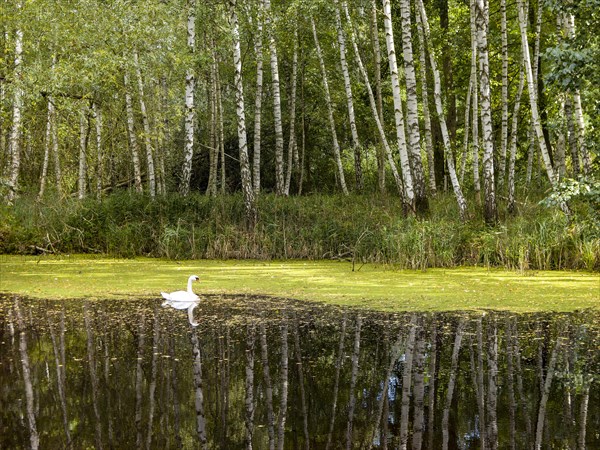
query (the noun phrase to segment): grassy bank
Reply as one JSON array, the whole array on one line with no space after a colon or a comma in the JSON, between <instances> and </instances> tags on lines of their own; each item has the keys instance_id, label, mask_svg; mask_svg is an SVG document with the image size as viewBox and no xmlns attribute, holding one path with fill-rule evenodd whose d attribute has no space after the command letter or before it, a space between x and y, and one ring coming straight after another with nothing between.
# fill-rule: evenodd
<instances>
[{"instance_id":1,"label":"grassy bank","mask_svg":"<svg viewBox=\"0 0 600 450\"><path fill-rule=\"evenodd\" d=\"M117 193L100 202L93 199L38 202L22 198L12 207L2 206L0 228L0 253L19 254L50 253L91 253L122 257L140 256L173 259L247 259L270 260L302 259L307 260L332 259L352 261L358 265L365 262L394 265L403 269L447 268L466 265L523 270L600 269L600 234L598 224L593 220L569 219L562 212L538 205L537 201L521 205L519 215L502 217L498 225L490 229L472 209L470 220L464 224L458 219L454 199L443 195L431 200L431 213L423 218L404 217L399 200L393 197L329 196L281 197L262 195L259 199L259 219L254 232L248 232L244 223L242 198L236 195L213 198L200 195L162 197L154 200L129 193Z\"/></svg>"},{"instance_id":2,"label":"grassy bank","mask_svg":"<svg viewBox=\"0 0 600 450\"><path fill-rule=\"evenodd\" d=\"M400 270L368 264L353 272L351 263L336 261L217 261L213 260L175 261L148 258L130 259L116 259L82 255L68 257L42 256L17 256L1 255L0 259L2 274L1 291L39 298L135 298L139 296L150 296L160 300L160 292L184 289L189 274L198 274L202 280L194 288L209 301L212 295L243 294L293 298L388 311L489 309L519 311L569 311L600 307L600 282L597 275L562 271L520 273L479 268L432 269L425 272Z\"/></svg>"}]
</instances>

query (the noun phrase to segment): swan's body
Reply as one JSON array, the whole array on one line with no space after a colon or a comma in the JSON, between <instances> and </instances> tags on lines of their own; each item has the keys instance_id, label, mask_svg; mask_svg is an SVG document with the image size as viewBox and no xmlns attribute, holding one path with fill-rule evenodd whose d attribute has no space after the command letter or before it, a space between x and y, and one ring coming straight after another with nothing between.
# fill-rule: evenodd
<instances>
[{"instance_id":1,"label":"swan's body","mask_svg":"<svg viewBox=\"0 0 600 450\"><path fill-rule=\"evenodd\" d=\"M170 306L175 309L181 310L188 309L188 318L191 325L195 327L200 324L193 319L193 311L201 300L192 290L192 282L200 280L198 276L193 275L189 277L186 291L177 291L170 293L161 292L162 297L166 300L162 304L163 307Z\"/></svg>"}]
</instances>

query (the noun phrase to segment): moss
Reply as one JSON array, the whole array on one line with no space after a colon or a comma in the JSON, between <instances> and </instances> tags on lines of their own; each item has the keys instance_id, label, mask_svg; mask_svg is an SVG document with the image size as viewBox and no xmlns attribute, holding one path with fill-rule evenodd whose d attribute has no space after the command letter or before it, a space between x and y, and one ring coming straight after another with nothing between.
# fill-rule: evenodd
<instances>
[{"instance_id":1,"label":"moss","mask_svg":"<svg viewBox=\"0 0 600 450\"><path fill-rule=\"evenodd\" d=\"M325 261L226 261L204 260L175 261L145 258L133 259L115 259L82 255L60 257L48 256L41 257L1 255L1 291L39 298L129 298L137 296L152 296L160 299L160 290L170 291L184 288L189 274L198 274L202 280L195 287L198 293L266 295L277 297L285 297L389 311L414 310L447 310L486 309L522 311L569 311L600 307L600 277L596 274L563 271L541 272L517 272L476 268L432 269L425 271L400 270L390 266L368 264L352 268L352 263Z\"/></svg>"}]
</instances>

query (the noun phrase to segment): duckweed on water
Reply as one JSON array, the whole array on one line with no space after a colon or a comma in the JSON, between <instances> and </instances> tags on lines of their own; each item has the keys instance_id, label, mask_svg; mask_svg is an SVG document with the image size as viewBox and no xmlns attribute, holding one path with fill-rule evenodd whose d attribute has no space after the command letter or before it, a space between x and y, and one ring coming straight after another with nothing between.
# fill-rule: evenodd
<instances>
[{"instance_id":1,"label":"duckweed on water","mask_svg":"<svg viewBox=\"0 0 600 450\"><path fill-rule=\"evenodd\" d=\"M517 272L476 268L436 269L421 271L396 270L390 266L365 265L352 267L352 263L324 261L315 262L299 261L216 261L212 260L174 261L144 258L140 259L116 259L88 256L42 257L1 255L1 291L39 298L55 299L68 298L129 298L137 296L160 297L160 290L172 291L184 288L189 274L200 275L200 283L195 287L200 294L245 294L292 298L388 311L403 310L444 310L489 309L523 311L569 311L600 307L600 278L598 274L561 271Z\"/></svg>"}]
</instances>

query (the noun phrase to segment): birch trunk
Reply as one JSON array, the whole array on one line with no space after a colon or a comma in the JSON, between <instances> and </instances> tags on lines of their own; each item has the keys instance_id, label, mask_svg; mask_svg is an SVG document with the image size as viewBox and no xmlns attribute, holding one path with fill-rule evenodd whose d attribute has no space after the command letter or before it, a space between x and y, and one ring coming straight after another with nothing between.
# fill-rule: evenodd
<instances>
[{"instance_id":1,"label":"birch trunk","mask_svg":"<svg viewBox=\"0 0 600 450\"><path fill-rule=\"evenodd\" d=\"M259 195L261 184L261 174L260 170L261 160L261 129L262 107L263 75L263 2L259 0L258 5L259 9L256 28L256 32L254 35L254 48L257 62L256 75L255 103L254 116L254 131L252 176L253 178L253 188L255 195Z\"/></svg>"},{"instance_id":2,"label":"birch trunk","mask_svg":"<svg viewBox=\"0 0 600 450\"><path fill-rule=\"evenodd\" d=\"M487 31L489 19L488 0L476 0L477 46L478 44L479 69L478 74L481 99L481 109L482 135L484 148L483 157L484 193L484 218L487 224L493 224L498 220L495 187L494 152L494 139L492 127L491 92L488 47Z\"/></svg>"},{"instance_id":3,"label":"birch trunk","mask_svg":"<svg viewBox=\"0 0 600 450\"><path fill-rule=\"evenodd\" d=\"M466 170L466 165L468 154L469 144L470 112L472 88L474 80L474 75L473 71L471 71L467 92L465 104L464 134L463 141L463 150L462 154L460 171L459 180L462 184L464 181L464 177Z\"/></svg>"},{"instance_id":4,"label":"birch trunk","mask_svg":"<svg viewBox=\"0 0 600 450\"><path fill-rule=\"evenodd\" d=\"M421 140L419 125L417 91L417 84L414 63L412 44L410 0L400 0L400 9L404 66L407 97L406 101L407 111L406 120L408 131L408 147L411 157L413 179L414 183L416 207L417 211L424 212L428 211L428 203L425 186L425 177L424 177L420 146Z\"/></svg>"},{"instance_id":5,"label":"birch trunk","mask_svg":"<svg viewBox=\"0 0 600 450\"><path fill-rule=\"evenodd\" d=\"M384 150L398 190L402 197L404 193L403 185L394 160L391 148L387 140L383 126L382 115L373 93L369 80L368 74L365 68L358 48L356 36L352 24L351 17L349 13L346 0L342 4L351 34L350 34L356 62L362 75L369 98L371 109Z\"/></svg>"},{"instance_id":6,"label":"birch trunk","mask_svg":"<svg viewBox=\"0 0 600 450\"><path fill-rule=\"evenodd\" d=\"M182 172L182 179L180 188L181 194L185 196L189 194L192 168L192 163L194 148L195 102L194 104L195 82L195 73L193 67L188 67L186 71L185 98L184 117L185 115L185 131L184 160ZM196 0L187 0L187 42L188 52L193 62L195 55L195 38L196 16Z\"/></svg>"},{"instance_id":7,"label":"birch trunk","mask_svg":"<svg viewBox=\"0 0 600 450\"><path fill-rule=\"evenodd\" d=\"M425 350L424 331L420 330L416 339L414 363L415 368L414 373L414 385L413 389L414 407L413 432L412 437L412 450L421 450L423 440L424 424L424 394L425 390L424 379L424 362Z\"/></svg>"},{"instance_id":8,"label":"birch trunk","mask_svg":"<svg viewBox=\"0 0 600 450\"><path fill-rule=\"evenodd\" d=\"M327 106L330 128L332 136L334 159L337 167L340 185L344 195L348 195L349 193L346 185L341 158L341 153L337 137L336 127L333 108L331 100L327 75L325 64L320 44L318 38L315 22L313 16L310 17L315 45L323 79L323 84L325 97L325 101Z\"/></svg>"},{"instance_id":9,"label":"birch trunk","mask_svg":"<svg viewBox=\"0 0 600 450\"><path fill-rule=\"evenodd\" d=\"M151 132L144 95L144 88L138 52L135 50L133 56L134 63L138 87L138 94L144 132L144 140L146 151L148 184L150 196L154 198L156 194L156 184L153 151L151 141Z\"/></svg>"},{"instance_id":10,"label":"birch trunk","mask_svg":"<svg viewBox=\"0 0 600 450\"><path fill-rule=\"evenodd\" d=\"M421 90L425 144L428 164L429 182L430 193L434 196L437 190L435 173L434 156L431 120L429 106L429 98L427 78L426 52L422 21L418 11L415 16L417 27L417 31L420 45L419 60L421 83Z\"/></svg>"},{"instance_id":11,"label":"birch trunk","mask_svg":"<svg viewBox=\"0 0 600 450\"><path fill-rule=\"evenodd\" d=\"M497 385L498 369L498 348L497 325L494 319L491 319L492 330L489 331L488 360L488 380L487 403L487 409L488 427L487 434L489 442L489 448L492 450L497 450L498 446L497 402L498 389Z\"/></svg>"},{"instance_id":12,"label":"birch trunk","mask_svg":"<svg viewBox=\"0 0 600 450\"><path fill-rule=\"evenodd\" d=\"M349 389L348 414L346 433L346 449L349 450L352 448L353 436L353 424L356 401L355 391L358 374L360 351L360 345L362 322L362 318L357 315L354 345L352 357L352 364L351 377Z\"/></svg>"},{"instance_id":13,"label":"birch trunk","mask_svg":"<svg viewBox=\"0 0 600 450\"><path fill-rule=\"evenodd\" d=\"M414 353L417 322L416 316L412 315L409 326L410 328L408 336L405 354L402 381L401 412L399 435L400 444L399 448L402 450L407 450L408 438L409 412L410 408L410 394L412 379L412 368Z\"/></svg>"},{"instance_id":14,"label":"birch trunk","mask_svg":"<svg viewBox=\"0 0 600 450\"><path fill-rule=\"evenodd\" d=\"M296 24L294 31L294 47L292 61L291 85L290 89L289 110L290 123L289 136L288 153L287 168L284 191L285 195L289 195L292 175L295 164L294 163L295 160L297 165L297 142L295 133L296 111L297 72L298 60L298 29Z\"/></svg>"},{"instance_id":15,"label":"birch trunk","mask_svg":"<svg viewBox=\"0 0 600 450\"><path fill-rule=\"evenodd\" d=\"M275 446L274 415L273 408L273 394L268 358L268 351L266 335L266 328L264 322L261 322L260 327L261 358L265 388L265 392L267 411L268 449L270 450L274 450Z\"/></svg>"},{"instance_id":16,"label":"birch trunk","mask_svg":"<svg viewBox=\"0 0 600 450\"><path fill-rule=\"evenodd\" d=\"M148 424L146 438L146 449L150 450L152 444L154 416L155 405L156 401L155 396L156 389L157 371L158 370L157 363L159 349L158 348L160 337L159 317L156 309L154 313L153 336L152 348L151 371L149 390L149 395Z\"/></svg>"},{"instance_id":17,"label":"birch trunk","mask_svg":"<svg viewBox=\"0 0 600 450\"><path fill-rule=\"evenodd\" d=\"M461 220L466 220L467 216L467 208L466 201L464 197L457 177L453 159L451 146L442 103L441 86L440 78L435 59L433 54L430 50L430 62L434 79L434 97L444 144L444 152L449 174L453 188L454 193L458 204ZM416 0L424 30L425 38L425 42L430 42L430 32L426 12L422 0Z\"/></svg>"},{"instance_id":18,"label":"birch trunk","mask_svg":"<svg viewBox=\"0 0 600 450\"><path fill-rule=\"evenodd\" d=\"M577 134L575 130L575 125L573 113L573 103L571 94L567 92L564 108L565 118L567 123L568 141L568 145L571 157L572 167L572 177L577 178L581 170L580 167L580 161L577 140Z\"/></svg>"},{"instance_id":19,"label":"birch trunk","mask_svg":"<svg viewBox=\"0 0 600 450\"><path fill-rule=\"evenodd\" d=\"M61 185L62 176L59 151L58 132L58 126L55 111L55 105L53 105L54 113L54 118L52 121L53 125L51 129L52 145L52 151L54 163L56 189L59 196L62 192Z\"/></svg>"},{"instance_id":20,"label":"birch trunk","mask_svg":"<svg viewBox=\"0 0 600 450\"><path fill-rule=\"evenodd\" d=\"M383 0L383 12L386 37L386 42L391 79L395 113L396 134L398 147L401 163L401 168L404 185L404 196L405 202L409 208L413 211L415 210L415 198L414 185L412 177L409 157L406 140L403 111L395 49L392 21L390 0Z\"/></svg>"},{"instance_id":21,"label":"birch trunk","mask_svg":"<svg viewBox=\"0 0 600 450\"><path fill-rule=\"evenodd\" d=\"M370 28L371 34L371 41L373 49L374 77L378 118L381 124L383 122L383 106L381 80L381 56L378 25L377 14L377 0L371 0L371 17ZM381 193L385 193L385 169L386 153L377 145L378 186ZM351 26L352 34L354 32Z\"/></svg>"},{"instance_id":22,"label":"birch trunk","mask_svg":"<svg viewBox=\"0 0 600 450\"><path fill-rule=\"evenodd\" d=\"M473 105L472 118L473 162L473 179L476 202L481 205L481 187L479 169L479 124L480 118L478 78L477 75L477 37L476 14L476 0L470 0L470 19L471 41L471 61L472 97Z\"/></svg>"},{"instance_id":23,"label":"birch trunk","mask_svg":"<svg viewBox=\"0 0 600 450\"><path fill-rule=\"evenodd\" d=\"M500 148L498 177L498 190L502 191L504 185L504 181L506 168L506 160L508 141L508 38L507 29L506 6L506 0L500 0L501 26L502 78L502 85L501 92L502 98L501 103L502 107L501 122Z\"/></svg>"},{"instance_id":24,"label":"birch trunk","mask_svg":"<svg viewBox=\"0 0 600 450\"><path fill-rule=\"evenodd\" d=\"M46 183L47 183L47 175L51 142L50 143L51 137L52 123L54 114L53 110L54 108L52 96L48 96L47 103L48 103L47 110L46 126L44 146L44 157L42 167L42 171L40 179L40 189L38 195L38 201L41 201L44 195Z\"/></svg>"},{"instance_id":25,"label":"birch trunk","mask_svg":"<svg viewBox=\"0 0 600 450\"><path fill-rule=\"evenodd\" d=\"M515 101L512 119L510 142L510 151L508 173L508 203L507 208L509 212L513 213L515 210L515 166L517 149L518 119L522 94L524 86L525 77L522 65L521 67L519 77L519 85Z\"/></svg>"},{"instance_id":26,"label":"birch trunk","mask_svg":"<svg viewBox=\"0 0 600 450\"><path fill-rule=\"evenodd\" d=\"M355 178L355 186L357 191L362 191L364 186L363 181L362 166L360 144L356 125L356 121L354 109L354 102L349 71L346 56L346 41L342 25L341 16L339 6L339 0L335 0L335 16L340 58L340 63L342 70L347 103L349 121L351 133L352 143L354 154Z\"/></svg>"},{"instance_id":27,"label":"birch trunk","mask_svg":"<svg viewBox=\"0 0 600 450\"><path fill-rule=\"evenodd\" d=\"M220 167L220 190L221 194L225 194L226 190L226 171L225 148L224 121L220 75L219 69L216 72L216 94L218 118L219 143ZM217 68L219 61L217 56Z\"/></svg>"},{"instance_id":28,"label":"birch trunk","mask_svg":"<svg viewBox=\"0 0 600 450\"><path fill-rule=\"evenodd\" d=\"M448 449L449 439L449 429L448 431L450 408L452 403L457 374L459 352L461 347L463 333L465 325L465 320L461 319L457 327L451 359L451 364L448 385L447 389L442 421L442 436L443 434L442 449L444 450Z\"/></svg>"},{"instance_id":29,"label":"birch trunk","mask_svg":"<svg viewBox=\"0 0 600 450\"><path fill-rule=\"evenodd\" d=\"M102 146L102 115L101 110L95 101L92 105L92 112L95 123L96 129L96 195L98 200L100 200L102 196L102 178L103 174L102 161L103 157Z\"/></svg>"},{"instance_id":30,"label":"birch trunk","mask_svg":"<svg viewBox=\"0 0 600 450\"><path fill-rule=\"evenodd\" d=\"M546 376L543 382L542 396L541 397L538 412L536 429L535 450L539 450L542 448L543 432L547 402L550 394L550 390L555 370L557 356L561 346L561 338L559 336L553 349L548 366Z\"/></svg>"},{"instance_id":31,"label":"birch trunk","mask_svg":"<svg viewBox=\"0 0 600 450\"><path fill-rule=\"evenodd\" d=\"M89 304L84 304L84 317L87 339L87 345L88 363L92 392L92 404L94 415L95 439L95 448L99 449L103 448L102 442L101 423L101 419L99 409L99 386L96 368L95 345L95 340L90 317Z\"/></svg>"},{"instance_id":32,"label":"birch trunk","mask_svg":"<svg viewBox=\"0 0 600 450\"><path fill-rule=\"evenodd\" d=\"M78 184L78 197L81 201L86 195L87 161L87 143L88 131L87 109L85 105L84 105L80 114L80 138Z\"/></svg>"},{"instance_id":33,"label":"birch trunk","mask_svg":"<svg viewBox=\"0 0 600 450\"><path fill-rule=\"evenodd\" d=\"M527 36L527 25L523 3L523 0L517 0L517 5L519 17L519 21L523 58L527 80L529 95L532 123L537 139L540 151L546 170L548 178L552 186L556 188L557 182L545 141L539 115L535 83L534 75L530 58L529 46Z\"/></svg>"},{"instance_id":34,"label":"birch trunk","mask_svg":"<svg viewBox=\"0 0 600 450\"><path fill-rule=\"evenodd\" d=\"M293 332L294 334L294 345L296 364L298 371L298 381L300 394L303 423L303 433L305 444L304 446L306 450L309 450L310 446L310 437L308 427L308 410L306 402L306 396L304 382L304 374L300 340L297 320L295 320Z\"/></svg>"},{"instance_id":35,"label":"birch trunk","mask_svg":"<svg viewBox=\"0 0 600 450\"><path fill-rule=\"evenodd\" d=\"M141 448L142 444L142 401L143 379L143 366L142 368L144 345L145 345L144 314L141 314L139 320L137 341L138 339L137 357L135 377L135 390L136 394L135 407L135 417L136 439L136 448Z\"/></svg>"},{"instance_id":36,"label":"birch trunk","mask_svg":"<svg viewBox=\"0 0 600 450\"><path fill-rule=\"evenodd\" d=\"M333 395L332 410L330 415L330 419L327 442L325 449L329 450L332 443L332 435L336 417L338 396L339 386L340 374L344 359L344 345L346 333L347 319L346 313L343 313L343 316L340 333L340 337L338 347L338 353L336 361L336 369L334 382Z\"/></svg>"},{"instance_id":37,"label":"birch trunk","mask_svg":"<svg viewBox=\"0 0 600 450\"><path fill-rule=\"evenodd\" d=\"M585 378L584 382L583 391L581 397L579 419L578 450L586 450L587 419L590 391L591 380Z\"/></svg>"},{"instance_id":38,"label":"birch trunk","mask_svg":"<svg viewBox=\"0 0 600 450\"><path fill-rule=\"evenodd\" d=\"M283 138L280 86L278 60L278 57L271 8L271 0L264 0L265 24L269 44L271 72L274 115L275 137L275 159L276 191L277 195L283 195L285 186L283 155L283 149L284 145Z\"/></svg>"},{"instance_id":39,"label":"birch trunk","mask_svg":"<svg viewBox=\"0 0 600 450\"><path fill-rule=\"evenodd\" d=\"M15 299L14 308L19 329L19 350L22 367L22 371L25 389L26 411L28 426L29 430L30 446L32 450L37 450L39 447L39 439L34 408L34 397L33 386L31 378L31 370L26 337L25 326L20 307L20 301Z\"/></svg>"},{"instance_id":40,"label":"birch trunk","mask_svg":"<svg viewBox=\"0 0 600 450\"><path fill-rule=\"evenodd\" d=\"M66 443L66 448L72 448L72 443L69 425L69 421L67 409L65 378L64 372L66 368L61 358L55 333L52 321L49 316L47 320L51 337L56 368L57 382L57 386L61 407ZM61 320L60 328L61 335L61 341L64 341L64 313L61 313Z\"/></svg>"},{"instance_id":41,"label":"birch trunk","mask_svg":"<svg viewBox=\"0 0 600 450\"><path fill-rule=\"evenodd\" d=\"M23 33L22 29L17 29L15 33L15 44L14 67L13 71L16 84L14 91L12 119L12 125L9 136L9 154L11 158L9 173L7 201L11 204L17 196L19 171L21 162L21 154L20 141L23 101L23 89L20 82L22 75ZM18 0L15 6L17 13L22 9L22 0Z\"/></svg>"},{"instance_id":42,"label":"birch trunk","mask_svg":"<svg viewBox=\"0 0 600 450\"><path fill-rule=\"evenodd\" d=\"M132 158L134 173L134 180L136 192L142 193L143 189L142 187L141 170L139 155L139 148L134 127L134 115L129 83L129 75L125 69L124 77L125 97L127 121L127 126L130 150L132 154Z\"/></svg>"},{"instance_id":43,"label":"birch trunk","mask_svg":"<svg viewBox=\"0 0 600 450\"><path fill-rule=\"evenodd\" d=\"M247 140L245 118L245 107L242 74L242 67L241 50L238 19L236 9L236 0L229 0L230 12L231 16L230 21L232 28L232 35L234 67L235 72L234 77L236 105L237 124L239 155L242 185L247 223L249 228L253 228L257 218L257 213L255 203L255 197L251 177L251 172L247 146Z\"/></svg>"},{"instance_id":44,"label":"birch trunk","mask_svg":"<svg viewBox=\"0 0 600 450\"><path fill-rule=\"evenodd\" d=\"M246 354L245 377L245 448L248 450L252 450L253 446L252 442L254 431L254 415L255 411L254 396L254 371L255 349L255 325L252 323L247 326L246 343Z\"/></svg>"},{"instance_id":45,"label":"birch trunk","mask_svg":"<svg viewBox=\"0 0 600 450\"><path fill-rule=\"evenodd\" d=\"M204 450L208 448L208 445L206 433L206 421L204 413L204 400L203 385L202 362L201 351L198 337L196 329L192 326L190 326L190 335L192 346L192 350L194 365L194 380L195 394L196 430L199 440L200 448Z\"/></svg>"},{"instance_id":46,"label":"birch trunk","mask_svg":"<svg viewBox=\"0 0 600 450\"><path fill-rule=\"evenodd\" d=\"M288 327L287 316L284 312L283 322L281 326L281 358L280 379L281 383L280 398L280 407L278 419L278 427L277 446L278 450L284 450L285 434L285 426L287 415L288 385Z\"/></svg>"},{"instance_id":47,"label":"birch trunk","mask_svg":"<svg viewBox=\"0 0 600 450\"><path fill-rule=\"evenodd\" d=\"M210 98L210 109L211 113L210 128L210 143L208 151L209 153L209 176L207 185L206 194L214 197L217 193L217 171L219 144L217 134L218 109L217 102L217 83L216 85L217 69L214 47L214 40L211 40L211 69L209 78L210 80L207 84L207 90L209 91L208 98Z\"/></svg>"}]
</instances>

